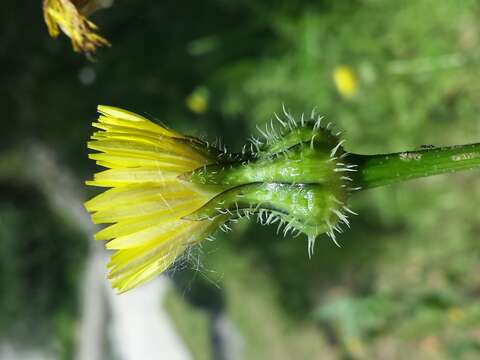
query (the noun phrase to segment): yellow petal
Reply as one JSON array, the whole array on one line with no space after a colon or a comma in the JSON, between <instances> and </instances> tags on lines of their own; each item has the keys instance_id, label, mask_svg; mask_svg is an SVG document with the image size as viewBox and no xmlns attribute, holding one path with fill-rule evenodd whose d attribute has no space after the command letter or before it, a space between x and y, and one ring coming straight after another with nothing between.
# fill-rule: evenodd
<instances>
[{"instance_id":1,"label":"yellow petal","mask_svg":"<svg viewBox=\"0 0 480 360\"><path fill-rule=\"evenodd\" d=\"M181 219L176 221L167 221L144 229L135 233L115 238L106 244L106 248L114 250L125 249L139 247L152 242L159 244L167 241L176 235L179 231L178 227L182 225ZM188 215L188 212L183 212Z\"/></svg>"},{"instance_id":2,"label":"yellow petal","mask_svg":"<svg viewBox=\"0 0 480 360\"><path fill-rule=\"evenodd\" d=\"M186 151L179 147L158 146L140 143L132 141L116 140L102 140L100 141L93 141L86 143L89 149L100 151L112 154L117 154L129 156L130 155L135 155L139 157L150 159L158 159L160 160L167 157L173 161L176 159L186 162L190 162L195 167L203 166L206 162L202 156L198 154L194 156L191 155Z\"/></svg>"},{"instance_id":3,"label":"yellow petal","mask_svg":"<svg viewBox=\"0 0 480 360\"><path fill-rule=\"evenodd\" d=\"M106 116L100 118L102 122L110 123L114 125L119 125L124 124L129 127L133 127L133 124L127 124L131 122L135 123L134 128L141 129L150 130L163 135L171 137L184 138L183 136L173 131L160 126L139 115L129 111L115 107L103 105L99 105L97 108L99 112Z\"/></svg>"},{"instance_id":4,"label":"yellow petal","mask_svg":"<svg viewBox=\"0 0 480 360\"><path fill-rule=\"evenodd\" d=\"M158 159L146 159L139 157L116 154L95 153L88 156L90 159L95 160L98 165L109 168L134 168L141 167L156 168L160 170L169 170L181 173L190 171L196 168L195 163L184 159L175 158L174 162L172 161L172 157L168 155L158 156Z\"/></svg>"},{"instance_id":5,"label":"yellow petal","mask_svg":"<svg viewBox=\"0 0 480 360\"><path fill-rule=\"evenodd\" d=\"M196 194L184 186L179 182L173 182L167 185L165 184L158 184L154 183L148 184L138 184L115 188L110 189L98 195L85 203L86 209L91 212L126 206L135 203L156 199L160 202L163 202L176 199L177 198L194 197Z\"/></svg>"},{"instance_id":6,"label":"yellow petal","mask_svg":"<svg viewBox=\"0 0 480 360\"><path fill-rule=\"evenodd\" d=\"M177 217L180 218L187 215L182 213L186 210L192 212L202 206L203 200L198 198L184 198L172 199L167 202L162 200L145 202L141 202L136 204L132 203L130 206L118 207L113 207L109 209L96 212L92 216L92 221L95 223L112 223L128 219L137 218L142 221L147 216L154 215L161 217L168 216L172 217L176 214L182 214Z\"/></svg>"},{"instance_id":7,"label":"yellow petal","mask_svg":"<svg viewBox=\"0 0 480 360\"><path fill-rule=\"evenodd\" d=\"M150 242L142 246L136 247L132 249L128 249L118 250L112 257L108 267L110 269L109 276L110 279L129 273L136 271L143 266L163 257L165 254L178 247L184 247L200 240L204 237L206 233L212 230L213 223L208 221L193 221L179 220L175 222L175 230L168 239L157 242Z\"/></svg>"},{"instance_id":8,"label":"yellow petal","mask_svg":"<svg viewBox=\"0 0 480 360\"><path fill-rule=\"evenodd\" d=\"M87 185L102 187L108 187L123 186L131 184L151 182L165 184L177 181L176 178L179 174L178 172L168 171L161 171L157 169L149 168L138 168L134 169L110 169L94 174L94 181L86 181Z\"/></svg>"},{"instance_id":9,"label":"yellow petal","mask_svg":"<svg viewBox=\"0 0 480 360\"><path fill-rule=\"evenodd\" d=\"M166 270L185 249L185 246L178 246L165 252L165 254L154 261L150 262L143 266L141 266L119 277L111 279L112 287L117 290L118 293L122 293L131 289L153 278Z\"/></svg>"}]
</instances>

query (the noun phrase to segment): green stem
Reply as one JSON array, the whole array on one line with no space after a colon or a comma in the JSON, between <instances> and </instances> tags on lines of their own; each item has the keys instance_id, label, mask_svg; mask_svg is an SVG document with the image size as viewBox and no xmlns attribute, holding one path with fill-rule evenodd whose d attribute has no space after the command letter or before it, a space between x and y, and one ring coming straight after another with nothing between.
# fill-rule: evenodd
<instances>
[{"instance_id":1,"label":"green stem","mask_svg":"<svg viewBox=\"0 0 480 360\"><path fill-rule=\"evenodd\" d=\"M349 158L351 164L358 164L358 170L354 178L354 186L363 189L372 188L423 177L431 176L445 173L449 173L476 168L480 168L480 143L474 144L462 145L396 153L373 155L365 155L351 154Z\"/></svg>"}]
</instances>

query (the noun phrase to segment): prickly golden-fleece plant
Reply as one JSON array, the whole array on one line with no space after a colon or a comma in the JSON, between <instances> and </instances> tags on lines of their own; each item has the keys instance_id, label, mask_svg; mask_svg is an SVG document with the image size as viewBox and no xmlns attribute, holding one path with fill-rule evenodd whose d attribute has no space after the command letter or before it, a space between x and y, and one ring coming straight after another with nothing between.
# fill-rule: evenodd
<instances>
[{"instance_id":1,"label":"prickly golden-fleece plant","mask_svg":"<svg viewBox=\"0 0 480 360\"><path fill-rule=\"evenodd\" d=\"M349 196L360 190L420 177L473 168L480 166L480 145L476 144L379 155L359 155L345 151L341 133L334 130L313 112L307 117L294 118L284 110L284 118L276 117L277 127L272 121L260 132L263 138L254 138L238 153L230 153L224 148L193 137L183 135L126 110L107 106L98 106L100 117L92 125L98 129L87 146L96 152L89 156L107 170L96 173L89 185L110 188L85 204L95 223L110 224L95 235L97 240L107 240L106 248L116 251L108 265L110 279L114 288L121 292L128 290L152 278L165 270L188 248L211 236L218 228L229 229L229 224L241 218L255 218L262 224L276 224L283 234L306 235L308 254L312 256L316 238L325 232L338 246L335 233L342 233L342 225L350 226L348 217L354 213L348 206Z\"/></svg>"}]
</instances>

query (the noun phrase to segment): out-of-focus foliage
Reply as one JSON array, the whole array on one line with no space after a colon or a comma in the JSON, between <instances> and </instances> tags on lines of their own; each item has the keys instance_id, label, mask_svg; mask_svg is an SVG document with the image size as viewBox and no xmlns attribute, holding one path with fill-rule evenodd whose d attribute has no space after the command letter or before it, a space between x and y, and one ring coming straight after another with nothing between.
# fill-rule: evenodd
<instances>
[{"instance_id":1,"label":"out-of-focus foliage","mask_svg":"<svg viewBox=\"0 0 480 360\"><path fill-rule=\"evenodd\" d=\"M213 139L217 136L237 149L257 126L266 123L284 104L295 113L308 112L314 107L346 133L348 151L371 153L411 149L425 144L444 145L479 141L480 5L474 1L296 1L214 0L194 2L128 0L116 3L110 10L92 16L115 46L98 52L95 64L72 53L67 39L51 40L45 32L38 3L8 0L0 13L0 60L2 67L0 94L3 112L0 150L18 144L18 139L34 137L55 147L67 165L83 179L95 170L87 163L85 145L97 103L106 103L149 114L177 129ZM478 171L415 181L359 194L351 204L360 215L353 220L352 229L342 237L340 250L325 238L317 240L316 255L309 261L305 238L280 239L273 230L240 223L233 232L203 246L200 272L179 285L185 295L197 277L207 278L222 289L222 305L244 336L247 359L333 358L434 359L476 359L480 353L480 333L478 300L480 257L478 248L480 187ZM339 65L349 66L359 78L356 96L344 99L334 86L333 71ZM181 304L181 311L172 311L192 351L205 348L191 343L206 340L192 334L203 323L194 316L195 326L189 326L189 304ZM208 108L189 105L188 98L200 88L208 92ZM30 238L10 221L0 227L19 233L14 236L27 244ZM202 285L208 291L209 280Z\"/></svg>"},{"instance_id":2,"label":"out-of-focus foliage","mask_svg":"<svg viewBox=\"0 0 480 360\"><path fill-rule=\"evenodd\" d=\"M46 199L34 189L26 185L13 185L0 183L0 189L2 196L0 202L0 276L0 308L2 309L0 319L0 336L31 346L45 346L51 352L65 358L70 358L73 354L75 337L74 332L74 324L78 299L76 290L79 285L81 265L86 252L86 242L71 224L66 224L64 220L49 211Z\"/></svg>"}]
</instances>

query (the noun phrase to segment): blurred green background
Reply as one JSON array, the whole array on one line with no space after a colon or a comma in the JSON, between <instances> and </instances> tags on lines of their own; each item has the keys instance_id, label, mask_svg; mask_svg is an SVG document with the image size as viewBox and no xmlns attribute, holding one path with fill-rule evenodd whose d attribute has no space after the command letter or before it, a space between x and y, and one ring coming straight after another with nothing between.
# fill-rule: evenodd
<instances>
[{"instance_id":1,"label":"blurred green background","mask_svg":"<svg viewBox=\"0 0 480 360\"><path fill-rule=\"evenodd\" d=\"M315 108L344 131L348 151L371 154L414 149L424 144L447 145L480 141L480 2L465 0L382 1L378 0L325 1L221 0L189 1L128 0L115 2L112 7L91 16L114 46L99 51L93 63L72 52L68 38L50 39L43 21L40 1L3 0L0 12L0 99L0 338L24 346L48 348L57 358L71 359L75 351L75 327L79 317L79 290L84 263L92 246L76 225L55 208L55 187L42 185L57 173L34 168L27 149L34 143L50 149L66 173L74 174L75 188L83 199L96 193L82 184L96 169L88 159L86 145L97 103L119 106L157 119L180 131L210 139L220 138L233 150L239 150L248 137L285 105L296 117ZM243 338L243 359L480 359L480 256L479 171L474 171L419 180L357 194L350 205L360 215L352 219L352 229L340 237L341 249L325 236L318 239L314 257L308 260L306 239L277 236L275 229L242 222L229 234L219 234L215 242L206 242L192 255L202 266L188 265L171 274L176 285L168 294L166 305L182 338L195 359L214 359L209 321L219 310L231 320ZM348 66L359 82L354 96L344 97L337 90L332 76L337 66Z\"/></svg>"}]
</instances>

